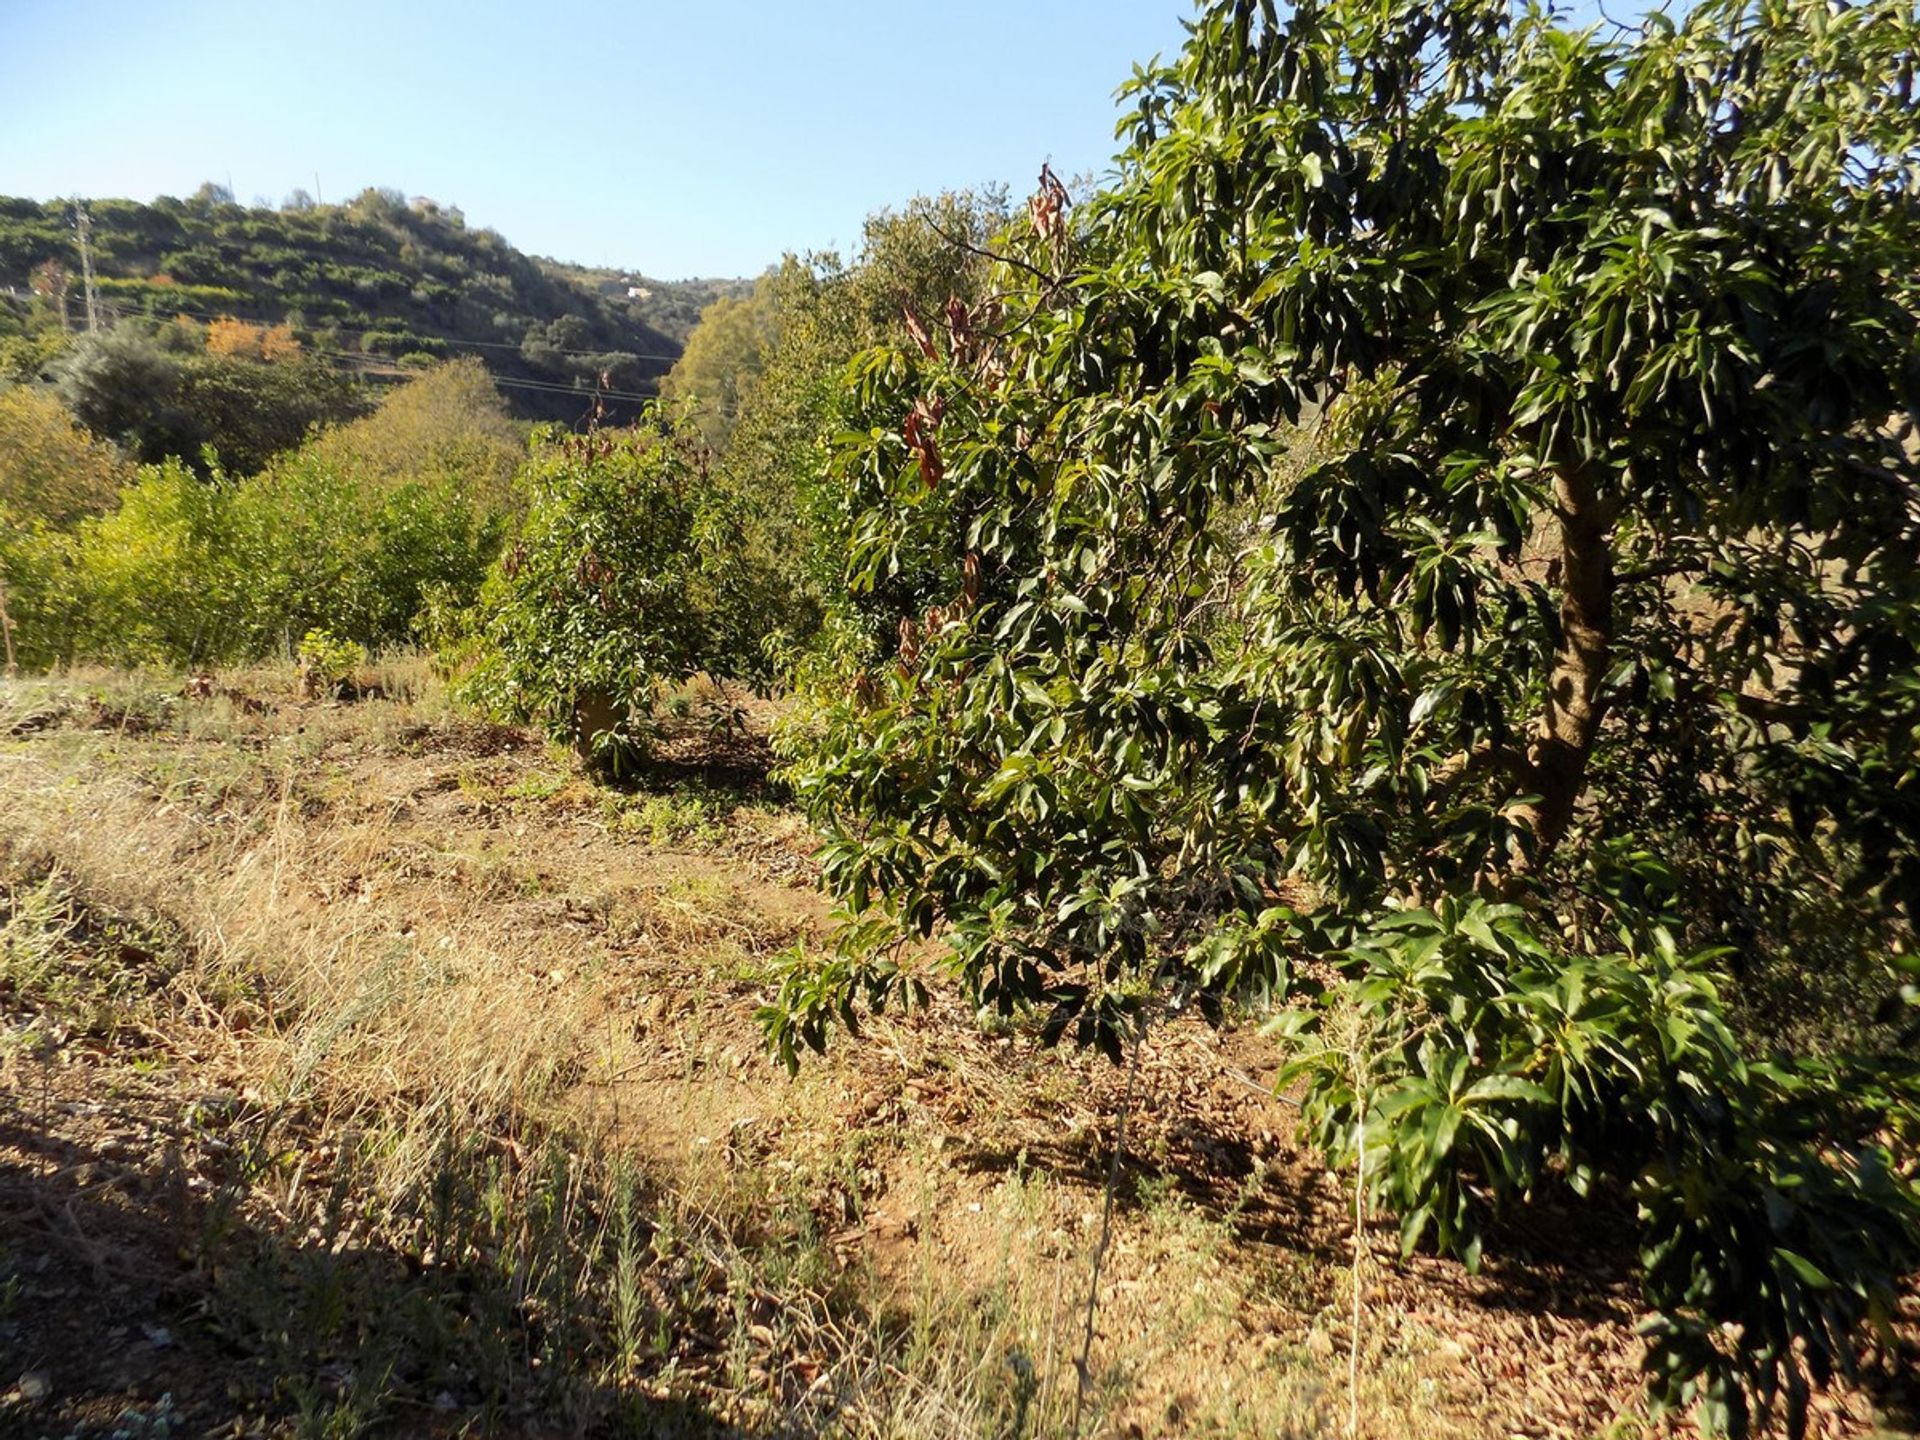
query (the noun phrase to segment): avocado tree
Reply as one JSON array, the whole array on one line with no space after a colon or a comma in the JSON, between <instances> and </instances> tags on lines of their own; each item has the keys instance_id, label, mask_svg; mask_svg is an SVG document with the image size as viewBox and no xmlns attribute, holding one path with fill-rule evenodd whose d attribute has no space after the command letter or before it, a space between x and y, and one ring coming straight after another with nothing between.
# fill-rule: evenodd
<instances>
[{"instance_id":1,"label":"avocado tree","mask_svg":"<svg viewBox=\"0 0 1920 1440\"><path fill-rule=\"evenodd\" d=\"M460 684L464 696L503 716L534 721L604 766L615 768L647 747L650 716L662 688L703 672L718 678L759 679L767 667L763 641L781 611L769 575L740 545L739 505L709 475L704 448L664 422L571 435L549 429L537 435L520 479L527 511L480 590L466 644L474 663Z\"/></svg>"},{"instance_id":2,"label":"avocado tree","mask_svg":"<svg viewBox=\"0 0 1920 1440\"><path fill-rule=\"evenodd\" d=\"M939 931L971 996L1117 1056L1150 1010L1284 998L1311 1131L1403 1219L1404 1236L1477 1258L1488 1212L1561 1187L1639 1215L1653 1396L1740 1434L1771 1412L1802 1429L1811 1388L1848 1369L1920 1254L1911 1148L1915 1075L1874 1013L1888 969L1912 968L1920 813L1920 116L1911 99L1920 22L1909 0L1705 0L1683 18L1569 32L1547 11L1486 2L1231 1L1203 6L1177 59L1135 73L1116 180L1078 210L1050 176L1002 243L993 302L956 305L860 363L834 476L846 499L850 604L910 572L944 587L829 685L793 782L828 835L824 872L847 921L831 954L795 956L765 1024L788 1062L857 1012L925 993L905 940ZM1364 1081L1316 1036L1331 1015L1358 1016L1375 1054Z\"/></svg>"}]
</instances>

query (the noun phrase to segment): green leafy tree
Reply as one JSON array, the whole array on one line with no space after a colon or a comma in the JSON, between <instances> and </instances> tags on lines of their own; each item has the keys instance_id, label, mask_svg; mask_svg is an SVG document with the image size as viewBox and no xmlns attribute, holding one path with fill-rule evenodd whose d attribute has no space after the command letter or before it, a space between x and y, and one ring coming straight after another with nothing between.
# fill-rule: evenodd
<instances>
[{"instance_id":1,"label":"green leafy tree","mask_svg":"<svg viewBox=\"0 0 1920 1440\"><path fill-rule=\"evenodd\" d=\"M0 390L0 512L19 524L38 523L65 528L86 514L110 507L131 469L113 449L79 427L52 394L43 389L16 387Z\"/></svg>"},{"instance_id":2,"label":"green leafy tree","mask_svg":"<svg viewBox=\"0 0 1920 1440\"><path fill-rule=\"evenodd\" d=\"M822 595L833 588L853 520L840 487L819 483L828 440L851 421L843 375L858 353L878 343L907 343L910 326L942 325L949 301L971 304L984 299L989 279L984 248L1008 217L1004 193L989 189L918 198L899 211L884 210L868 217L856 256L789 257L762 282L774 312L773 335L751 384L745 388L716 467L746 505L749 540L781 574L792 604L784 625L797 637L815 628ZM920 587L918 575L897 576L888 591L839 612L837 619L846 636L828 636L829 649L877 625L895 623L900 593Z\"/></svg>"},{"instance_id":3,"label":"green leafy tree","mask_svg":"<svg viewBox=\"0 0 1920 1440\"><path fill-rule=\"evenodd\" d=\"M700 435L711 448L722 450L777 340L778 306L773 276L763 277L748 296L720 296L703 310L680 357L661 382L661 396L669 402L688 405Z\"/></svg>"},{"instance_id":4,"label":"green leafy tree","mask_svg":"<svg viewBox=\"0 0 1920 1440\"><path fill-rule=\"evenodd\" d=\"M626 430L542 434L521 476L528 509L480 594L471 644L477 659L460 686L465 696L497 714L533 721L613 768L646 748L651 712L662 687L700 674L757 681L765 676L764 635L776 602L772 582L741 546L737 504L710 476L703 445L660 424Z\"/></svg>"},{"instance_id":5,"label":"green leafy tree","mask_svg":"<svg viewBox=\"0 0 1920 1440\"><path fill-rule=\"evenodd\" d=\"M82 337L64 359L57 378L60 397L75 417L96 435L119 443L137 458L158 460L168 456L198 455L197 437L178 398L183 362L135 327L121 327Z\"/></svg>"},{"instance_id":6,"label":"green leafy tree","mask_svg":"<svg viewBox=\"0 0 1920 1440\"><path fill-rule=\"evenodd\" d=\"M795 960L767 1026L788 1059L856 1010L920 992L899 942L940 929L974 998L1116 1055L1152 1009L1290 993L1309 1126L1340 1160L1366 1145L1368 1187L1421 1238L1476 1258L1487 1211L1555 1187L1629 1198L1640 1218L1654 1396L1740 1434L1771 1409L1803 1429L1810 1387L1852 1367L1861 1325L1882 1320L1920 1253L1913 1182L1884 1141L1912 1113L1913 1071L1865 1014L1822 1014L1797 1039L1736 1002L1910 965L1920 860L1920 490L1910 422L1920 382L1920 116L1910 98L1920 20L1900 1L1713 0L1635 32L1563 30L1547 12L1460 0L1436 5L1234 1L1206 6L1177 60L1136 74L1117 183L1076 215L1050 176L1006 241L993 307L961 304L945 324L860 362L837 461L853 604L920 577L822 698L793 779L828 835L824 875L848 912L837 950ZM1358 1074L1325 1032L1331 1015L1356 1017L1372 1061Z\"/></svg>"},{"instance_id":7,"label":"green leafy tree","mask_svg":"<svg viewBox=\"0 0 1920 1440\"><path fill-rule=\"evenodd\" d=\"M348 419L364 408L352 379L317 362L268 363L207 353L184 353L139 328L127 326L83 336L62 363L58 384L60 395L77 419L98 435L120 444L135 458L150 462L177 457L197 464L209 446L230 472L248 475L262 469L274 455L296 448L315 427Z\"/></svg>"},{"instance_id":8,"label":"green leafy tree","mask_svg":"<svg viewBox=\"0 0 1920 1440\"><path fill-rule=\"evenodd\" d=\"M113 511L82 523L71 539L80 621L60 639L61 659L90 658L126 662L197 663L224 657L225 635L237 606L224 487L205 482L178 460L141 468Z\"/></svg>"},{"instance_id":9,"label":"green leafy tree","mask_svg":"<svg viewBox=\"0 0 1920 1440\"><path fill-rule=\"evenodd\" d=\"M174 400L189 427L178 443L199 442L190 449L167 451L193 460L210 448L229 472L248 476L262 470L275 456L296 449L315 429L360 415L367 405L353 379L319 361L265 363L207 355L191 357L184 363Z\"/></svg>"}]
</instances>

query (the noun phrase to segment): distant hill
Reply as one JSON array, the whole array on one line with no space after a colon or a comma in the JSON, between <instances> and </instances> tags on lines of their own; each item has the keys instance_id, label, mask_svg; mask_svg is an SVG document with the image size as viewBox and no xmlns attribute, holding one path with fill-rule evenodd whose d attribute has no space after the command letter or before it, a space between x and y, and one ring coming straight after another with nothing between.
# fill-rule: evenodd
<instances>
[{"instance_id":1,"label":"distant hill","mask_svg":"<svg viewBox=\"0 0 1920 1440\"><path fill-rule=\"evenodd\" d=\"M573 265L543 258L536 262L558 275L593 291L608 300L628 305L637 318L683 345L704 309L719 298L740 298L751 293L756 282L751 278L699 278L676 281L660 281L629 271Z\"/></svg>"},{"instance_id":2,"label":"distant hill","mask_svg":"<svg viewBox=\"0 0 1920 1440\"><path fill-rule=\"evenodd\" d=\"M369 190L343 205L292 203L278 209L242 206L211 185L188 199L90 199L91 245L100 301L113 315L208 320L222 316L289 324L312 351L376 376L445 355L470 354L483 360L518 413L531 418L580 419L600 389L616 415L629 415L672 364L703 304L747 281L660 282L635 273L583 269L524 255L493 230L470 228L459 210L386 190ZM72 202L0 197L0 288L20 300L39 282L66 285L65 306L77 325L85 313Z\"/></svg>"}]
</instances>

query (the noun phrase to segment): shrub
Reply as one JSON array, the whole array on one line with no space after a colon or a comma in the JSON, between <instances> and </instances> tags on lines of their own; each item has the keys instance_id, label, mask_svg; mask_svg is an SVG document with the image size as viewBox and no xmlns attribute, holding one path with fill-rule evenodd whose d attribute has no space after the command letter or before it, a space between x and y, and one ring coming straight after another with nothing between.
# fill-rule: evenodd
<instances>
[{"instance_id":1,"label":"shrub","mask_svg":"<svg viewBox=\"0 0 1920 1440\"><path fill-rule=\"evenodd\" d=\"M0 604L4 604L12 656L17 666L30 671L51 667L67 657L80 610L70 535L39 522L13 522L0 510L0 593Z\"/></svg>"},{"instance_id":2,"label":"shrub","mask_svg":"<svg viewBox=\"0 0 1920 1440\"><path fill-rule=\"evenodd\" d=\"M75 536L76 583L86 619L77 638L78 654L116 661L205 664L292 653L296 639L322 627L358 644L377 646L406 640L429 588L438 586L471 596L484 573L499 533L454 486L405 483L376 490L319 457L301 452L252 477L202 480L176 462L143 469L114 512L82 524Z\"/></svg>"},{"instance_id":3,"label":"shrub","mask_svg":"<svg viewBox=\"0 0 1920 1440\"><path fill-rule=\"evenodd\" d=\"M68 530L81 518L111 506L130 469L113 448L82 431L53 396L45 391L22 387L0 390L0 579L17 663L31 670L56 663L69 642L76 616L77 598Z\"/></svg>"},{"instance_id":4,"label":"shrub","mask_svg":"<svg viewBox=\"0 0 1920 1440\"><path fill-rule=\"evenodd\" d=\"M462 684L463 694L499 716L530 720L615 766L645 745L647 725L659 688L701 673L758 682L766 673L763 642L775 611L766 576L741 552L736 504L712 483L701 447L666 427L575 434L543 433L521 478L528 511L482 590L477 610L479 660Z\"/></svg>"},{"instance_id":5,"label":"shrub","mask_svg":"<svg viewBox=\"0 0 1920 1440\"><path fill-rule=\"evenodd\" d=\"M342 639L324 628L307 630L297 649L295 656L300 687L309 696L337 693L369 659L365 646Z\"/></svg>"},{"instance_id":6,"label":"shrub","mask_svg":"<svg viewBox=\"0 0 1920 1440\"><path fill-rule=\"evenodd\" d=\"M322 432L310 445L313 453L331 464L348 469L376 488L423 479L460 485L477 507L492 513L515 508L511 482L526 453L526 426L511 418L483 364L468 357L441 364L386 393L373 413Z\"/></svg>"},{"instance_id":7,"label":"shrub","mask_svg":"<svg viewBox=\"0 0 1920 1440\"><path fill-rule=\"evenodd\" d=\"M18 523L37 522L64 528L85 515L111 506L130 469L115 450L81 429L53 395L39 388L0 388L0 510Z\"/></svg>"},{"instance_id":8,"label":"shrub","mask_svg":"<svg viewBox=\"0 0 1920 1440\"><path fill-rule=\"evenodd\" d=\"M229 561L229 487L202 481L177 460L141 468L113 511L81 523L72 538L74 578L82 619L60 647L65 659L92 658L120 662L191 663L225 658L231 652L225 640L240 602L233 590L238 577Z\"/></svg>"}]
</instances>

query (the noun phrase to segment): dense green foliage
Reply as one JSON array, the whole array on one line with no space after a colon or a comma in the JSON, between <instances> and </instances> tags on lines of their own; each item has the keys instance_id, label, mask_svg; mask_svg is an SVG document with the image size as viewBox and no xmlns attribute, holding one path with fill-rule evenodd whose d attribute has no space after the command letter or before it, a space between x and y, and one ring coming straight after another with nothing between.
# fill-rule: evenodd
<instances>
[{"instance_id":1,"label":"dense green foliage","mask_svg":"<svg viewBox=\"0 0 1920 1440\"><path fill-rule=\"evenodd\" d=\"M828 684L793 781L829 837L824 871L848 918L835 953L796 959L767 1024L782 1053L923 985L900 946L939 928L973 998L1116 1054L1156 1008L1293 994L1309 1124L1421 1238L1476 1256L1488 1212L1552 1188L1630 1197L1640 1217L1654 1396L1745 1434L1759 1409L1803 1427L1809 1386L1853 1365L1860 1332L1920 1261L1912 1165L1885 1144L1913 1116L1914 1068L1874 1023L1871 990L1911 956L1920 846L1920 476L1901 430L1920 397L1920 127L1908 97L1920 24L1907 4L1715 0L1635 34L1563 31L1547 13L1480 4L1304 4L1283 21L1266 0L1209 5L1178 60L1136 76L1118 183L1076 216L1050 175L1007 240L993 295L860 362L837 458L848 582L867 642Z\"/></svg>"},{"instance_id":2,"label":"dense green foliage","mask_svg":"<svg viewBox=\"0 0 1920 1440\"><path fill-rule=\"evenodd\" d=\"M75 622L68 633L72 656L119 661L204 665L288 653L309 628L323 627L369 647L406 641L430 586L472 595L497 544L497 529L456 485L423 479L377 489L311 455L299 452L253 477L203 479L175 461L143 468L112 513L84 522L70 539Z\"/></svg>"},{"instance_id":3,"label":"dense green foliage","mask_svg":"<svg viewBox=\"0 0 1920 1440\"><path fill-rule=\"evenodd\" d=\"M911 325L930 323L955 296L965 303L980 297L988 273L979 253L1007 218L1004 195L991 191L942 194L868 217L858 254L791 257L763 280L751 299L751 322L738 323L738 306L717 312L721 332L711 340L696 330L682 365L669 377L668 390L692 405L703 434L718 435L717 472L743 503L749 546L775 569L799 604L788 628L809 634L825 594L837 589L852 520L841 487L823 481L828 439L849 423L844 371L864 349L883 342L905 342ZM890 626L886 596L840 611L841 626L856 628L876 614ZM730 397L718 416L709 416L701 401L710 392Z\"/></svg>"},{"instance_id":4,"label":"dense green foliage","mask_svg":"<svg viewBox=\"0 0 1920 1440\"><path fill-rule=\"evenodd\" d=\"M512 480L527 452L526 427L510 417L483 364L465 357L446 362L387 392L373 412L315 435L307 449L327 463L351 471L370 487L385 488L425 475L458 484L473 501L487 510L505 512L518 508Z\"/></svg>"},{"instance_id":5,"label":"dense green foliage","mask_svg":"<svg viewBox=\"0 0 1920 1440\"><path fill-rule=\"evenodd\" d=\"M471 601L513 510L510 476L525 446L483 373L468 361L432 371L389 393L379 410L275 456L254 474L198 473L177 459L132 469L109 447L78 429L46 391L0 391L0 555L20 662L33 669L83 659L206 665L290 652L308 628L325 627L368 647L407 641L430 593L443 603ZM278 365L222 360L215 363L270 371Z\"/></svg>"},{"instance_id":6,"label":"dense green foliage","mask_svg":"<svg viewBox=\"0 0 1920 1440\"><path fill-rule=\"evenodd\" d=\"M0 510L14 526L38 523L66 527L85 514L110 507L129 469L114 448L84 431L49 393L25 388L0 389Z\"/></svg>"},{"instance_id":7,"label":"dense green foliage","mask_svg":"<svg viewBox=\"0 0 1920 1440\"><path fill-rule=\"evenodd\" d=\"M768 355L778 341L779 303L773 275L763 277L747 296L720 296L703 311L680 356L661 383L660 394L668 403L687 407L702 439L713 449L723 450L744 404L757 386Z\"/></svg>"},{"instance_id":8,"label":"dense green foliage","mask_svg":"<svg viewBox=\"0 0 1920 1440\"><path fill-rule=\"evenodd\" d=\"M291 204L278 210L237 205L213 186L184 201L164 196L150 205L111 199L88 201L100 295L111 315L167 320L182 313L206 322L224 315L290 323L314 351L368 366L411 356L477 355L502 382L520 414L577 422L595 388L646 391L679 352L678 340L648 322L643 302L585 284L577 273L524 256L492 230L470 229L458 210L371 189L344 205ZM0 197L0 285L27 290L37 268L53 263L68 276L58 309L80 324L79 263L69 202ZM0 358L10 354L16 371L33 360L24 340L6 348L6 326L0 324ZM630 402L612 402L612 413L633 414ZM648 281L643 287L664 294L673 288Z\"/></svg>"},{"instance_id":9,"label":"dense green foliage","mask_svg":"<svg viewBox=\"0 0 1920 1440\"><path fill-rule=\"evenodd\" d=\"M364 409L365 399L350 377L323 363L297 359L273 363L224 356L191 346L193 337L161 332L171 345L130 325L83 336L56 367L59 394L75 417L97 435L114 441L135 459L154 463L171 458L200 462L210 451L224 468L243 475L257 472L275 455L298 446L314 427L352 417Z\"/></svg>"},{"instance_id":10,"label":"dense green foliage","mask_svg":"<svg viewBox=\"0 0 1920 1440\"><path fill-rule=\"evenodd\" d=\"M647 746L651 713L663 687L703 672L720 679L764 679L766 633L782 607L767 572L743 546L737 502L709 474L704 447L662 422L629 430L543 435L521 475L527 511L478 597L477 633L466 638L474 663L462 682L462 693L496 714L535 722L615 768Z\"/></svg>"},{"instance_id":11,"label":"dense green foliage","mask_svg":"<svg viewBox=\"0 0 1920 1440\"><path fill-rule=\"evenodd\" d=\"M15 662L29 670L42 668L58 659L70 621L64 533L87 516L111 507L131 470L113 447L84 432L51 394L23 388L0 389L0 584Z\"/></svg>"}]
</instances>

